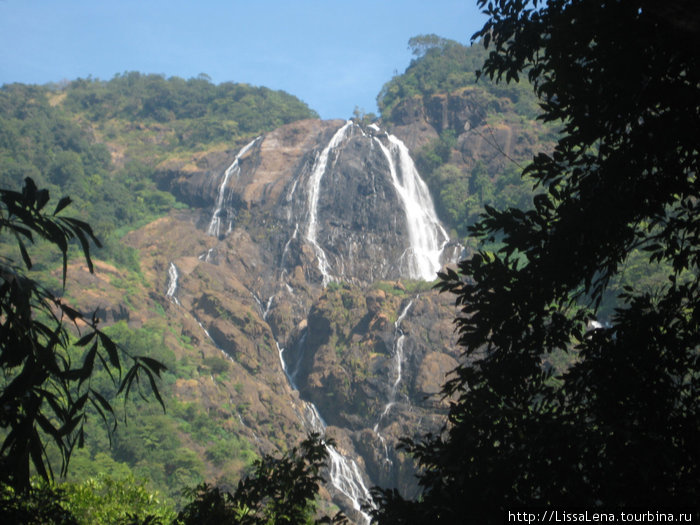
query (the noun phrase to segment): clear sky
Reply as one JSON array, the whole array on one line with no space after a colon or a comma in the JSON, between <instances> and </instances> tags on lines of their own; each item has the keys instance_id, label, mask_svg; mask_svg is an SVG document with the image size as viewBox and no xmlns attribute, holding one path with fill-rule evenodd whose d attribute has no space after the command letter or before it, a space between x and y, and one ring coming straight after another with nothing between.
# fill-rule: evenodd
<instances>
[{"instance_id":1,"label":"clear sky","mask_svg":"<svg viewBox=\"0 0 700 525\"><path fill-rule=\"evenodd\" d=\"M411 36L433 33L465 43L485 21L472 0L118 0L0 0L0 84L16 82L40 84L91 76L105 81L126 70L190 78L204 72L216 83L227 81L241 82L284 90L302 99L323 118L348 118L356 106L368 112L376 112L376 96L384 83L405 70L412 58L406 44Z\"/></svg>"}]
</instances>

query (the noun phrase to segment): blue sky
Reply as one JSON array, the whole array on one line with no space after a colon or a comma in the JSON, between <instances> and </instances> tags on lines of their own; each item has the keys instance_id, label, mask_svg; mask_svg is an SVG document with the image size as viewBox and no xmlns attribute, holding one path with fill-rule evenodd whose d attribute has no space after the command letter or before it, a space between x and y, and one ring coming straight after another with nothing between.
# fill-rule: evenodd
<instances>
[{"instance_id":1,"label":"blue sky","mask_svg":"<svg viewBox=\"0 0 700 525\"><path fill-rule=\"evenodd\" d=\"M299 97L324 118L348 118L356 105L368 112L376 110L375 98L384 83L405 70L412 58L406 44L411 36L433 33L465 43L485 20L476 7L476 0L344 0L227 0L0 0L0 84L15 82L40 84L88 76L108 80L118 73L137 71L190 78L206 72L214 82L235 81L284 90Z\"/></svg>"}]
</instances>

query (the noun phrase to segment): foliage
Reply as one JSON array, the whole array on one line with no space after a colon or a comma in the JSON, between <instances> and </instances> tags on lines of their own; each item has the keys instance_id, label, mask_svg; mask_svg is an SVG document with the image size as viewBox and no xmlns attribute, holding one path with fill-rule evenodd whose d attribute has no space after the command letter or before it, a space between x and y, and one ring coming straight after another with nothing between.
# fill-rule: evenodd
<instances>
[{"instance_id":1,"label":"foliage","mask_svg":"<svg viewBox=\"0 0 700 525\"><path fill-rule=\"evenodd\" d=\"M315 507L314 503L322 477L320 473L328 457L327 444L332 445L330 441L324 443L317 434L312 434L303 441L298 449L294 447L280 459L267 455L255 462L253 474L240 481L233 494L205 484L199 485L193 492L194 500L181 511L178 517L178 522L184 525L198 525L228 523L251 524L262 524L342 523L346 521L340 512L332 519L325 517L314 521Z\"/></svg>"},{"instance_id":2,"label":"foliage","mask_svg":"<svg viewBox=\"0 0 700 525\"><path fill-rule=\"evenodd\" d=\"M487 207L502 208L513 207L525 210L531 203L534 193L529 181L522 178L522 170L513 163L509 163L496 174L491 173L483 161L477 160L471 168L461 167L448 162L456 141L454 130L446 129L439 138L422 148L416 156L416 165L431 190L438 215L462 237L468 236L469 227L476 223L479 217Z\"/></svg>"},{"instance_id":3,"label":"foliage","mask_svg":"<svg viewBox=\"0 0 700 525\"><path fill-rule=\"evenodd\" d=\"M62 485L63 497L62 506L69 511L80 525L109 525L117 523L134 522L142 523L149 517L151 523L170 523L177 517L174 509L159 498L158 494L151 493L143 481L137 481L131 475L121 479L114 479L103 475L96 478L89 478L80 483L70 483Z\"/></svg>"},{"instance_id":4,"label":"foliage","mask_svg":"<svg viewBox=\"0 0 700 525\"><path fill-rule=\"evenodd\" d=\"M117 225L124 226L164 213L175 204L173 195L157 190L153 181L148 178L152 176L153 168L138 162L127 162L118 171L111 160L110 152L104 144L96 143L90 133L83 129L59 106L53 106L48 99L50 92L47 88L14 84L0 88L0 185L4 187L18 187L25 177L30 177L52 193L67 192L71 194L75 209L93 228L97 236L108 241L105 246L96 250L100 257L112 257L120 262L133 266L128 249L118 248L111 236ZM38 245L36 255L39 263L51 264ZM10 249L4 244L3 250Z\"/></svg>"},{"instance_id":5,"label":"foliage","mask_svg":"<svg viewBox=\"0 0 700 525\"><path fill-rule=\"evenodd\" d=\"M147 322L139 328L131 328L123 320L103 329L109 337L131 354L146 355L163 363L169 368L161 374L159 389L162 398L168 409L167 413L137 397L130 401L128 424L120 425L110 435L100 422L99 414L95 410L88 411L88 420L85 426L86 447L74 453L66 481L79 484L88 478L98 478L103 474L115 479L130 477L149 480L150 488L161 493L171 505L182 504L184 490L201 482L216 473L218 483L225 486L235 484L258 456L246 437L237 432L241 425L234 406L223 405L212 411L196 402L185 403L178 399L173 387L180 380L190 380L229 366L229 362L217 357L204 359L211 364L204 368L195 360L177 359L166 340L172 334L167 325L159 320ZM102 394L112 404L117 402L108 373L102 369L96 369L91 380L94 389Z\"/></svg>"},{"instance_id":6,"label":"foliage","mask_svg":"<svg viewBox=\"0 0 700 525\"><path fill-rule=\"evenodd\" d=\"M33 525L76 525L80 523L69 510L65 509L62 504L65 497L64 491L46 483L34 480L27 491L19 492L11 486L0 482L0 522L10 524Z\"/></svg>"},{"instance_id":7,"label":"foliage","mask_svg":"<svg viewBox=\"0 0 700 525\"><path fill-rule=\"evenodd\" d=\"M467 86L473 86L477 81L476 71L486 57L482 48L478 46L465 46L458 42L432 34L413 37L409 41L409 47L415 57L402 75L397 75L384 85L377 97L377 103L384 121L391 122L393 110L404 100L416 96L427 96L439 93L448 93L456 91ZM536 98L523 85L504 86L482 81L482 85L492 96L483 109L487 109L495 97L507 97L515 104L521 114L532 116L536 111Z\"/></svg>"},{"instance_id":8,"label":"foliage","mask_svg":"<svg viewBox=\"0 0 700 525\"><path fill-rule=\"evenodd\" d=\"M0 364L3 374L0 384L0 427L6 431L0 451L1 480L17 489L28 490L30 481L30 463L45 480L52 476L52 469L47 460L46 441L50 440L60 451L61 473L65 474L74 446L83 446L85 422L89 405L94 408L106 424L117 424L111 404L94 388L91 380L97 362L108 371L114 387L127 395L143 374L148 378L153 394L163 404L154 381L164 367L157 361L149 357L129 355L120 350L105 333L98 329L96 317L89 318L70 307L39 283L24 274L33 267L26 244L40 238L54 245L62 255L63 281L65 285L69 239L79 240L87 265L91 272L90 242L98 243L89 225L82 221L57 215L71 202L69 198L61 199L52 214L44 210L49 200L48 190L38 190L31 179L27 179L21 193L0 189L0 232L13 237L17 243L25 270L10 258L3 258L0 264ZM85 350L80 363L74 363L67 351L71 336L64 322L70 322L81 337L75 345ZM123 372L122 365L124 358L132 362L131 367Z\"/></svg>"},{"instance_id":9,"label":"foliage","mask_svg":"<svg viewBox=\"0 0 700 525\"><path fill-rule=\"evenodd\" d=\"M182 128L181 142L206 143L215 138L229 139L232 135L256 133L266 129L273 129L287 123L304 118L319 117L297 98L282 91L230 82L214 85L205 74L186 80L176 77L166 78L160 75L127 72L106 82L88 78L75 80L68 87L66 104L72 110L86 113L92 120L119 119L142 119L164 123L176 120L186 121L189 127Z\"/></svg>"},{"instance_id":10,"label":"foliage","mask_svg":"<svg viewBox=\"0 0 700 525\"><path fill-rule=\"evenodd\" d=\"M468 52L468 48L457 42L452 40L441 38L435 35L422 35L409 39L409 47L417 58L413 60L404 74L393 78L390 82L385 84L377 97L377 103L383 117L388 117L399 101L419 94L427 95L439 92L449 92L474 82L475 78L474 73L481 61L479 56Z\"/></svg>"},{"instance_id":11,"label":"foliage","mask_svg":"<svg viewBox=\"0 0 700 525\"><path fill-rule=\"evenodd\" d=\"M381 502L374 516L382 523L501 523L509 509L526 506L606 508L695 505L700 498L700 338L700 291L697 279L700 245L697 135L700 130L698 30L684 21L697 19L697 5L686 1L678 11L644 0L590 2L570 0L477 2L491 18L476 36L492 47L481 75L511 81L526 73L542 102L543 120L563 122L563 132L552 154L538 154L525 171L543 191L528 211L489 209L470 230L482 242L503 242L498 252L481 251L444 274L439 288L456 294L461 311L456 323L466 359L442 391L453 399L445 432L405 444L421 464L422 499L410 503L391 490L376 493ZM667 275L650 290L641 282L626 282L608 327L590 327L612 279L619 278L635 249ZM572 356L569 367L555 374L541 362L561 352Z\"/></svg>"},{"instance_id":12,"label":"foliage","mask_svg":"<svg viewBox=\"0 0 700 525\"><path fill-rule=\"evenodd\" d=\"M286 93L244 84L224 83L216 86L204 75L188 80L129 72L105 82L93 79L78 79L63 87L11 84L0 87L0 187L18 187L27 176L53 193L60 191L70 194L80 215L106 243L97 250L97 256L137 270L134 252L120 245L116 238L137 225L152 220L177 206L174 195L158 189L154 176L155 167L159 162L178 153L204 149L214 144L232 144L297 119L317 117L302 101ZM40 264L51 265L39 248L35 257ZM4 251L10 248L0 245Z\"/></svg>"}]
</instances>

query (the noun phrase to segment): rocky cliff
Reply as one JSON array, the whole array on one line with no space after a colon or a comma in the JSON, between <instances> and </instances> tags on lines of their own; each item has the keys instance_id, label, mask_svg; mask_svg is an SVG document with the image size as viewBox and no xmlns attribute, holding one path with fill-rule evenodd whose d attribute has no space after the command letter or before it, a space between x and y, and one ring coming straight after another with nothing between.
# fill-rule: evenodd
<instances>
[{"instance_id":1,"label":"rocky cliff","mask_svg":"<svg viewBox=\"0 0 700 525\"><path fill-rule=\"evenodd\" d=\"M492 87L491 92L478 85L473 85L450 92L423 96L419 95L404 99L392 112L391 131L404 141L411 151L416 152L438 138L445 130L451 130L457 139L449 158L450 163L468 172L478 160L485 165L488 173L493 175L501 173L505 167L516 162L524 162L537 152L552 148L553 129L534 119L535 115L517 106L513 99L514 94L498 96L496 88Z\"/></svg>"},{"instance_id":2,"label":"rocky cliff","mask_svg":"<svg viewBox=\"0 0 700 525\"><path fill-rule=\"evenodd\" d=\"M175 381L174 392L181 401L197 400L228 430L244 437L260 452L279 452L312 430L321 431L335 438L328 490L333 499L360 521L364 521L356 506L372 485L393 486L415 494L412 462L393 449L401 436L415 436L440 427L445 402L434 396L459 358L453 344L451 299L433 292L429 283L443 265L456 259L462 247L448 238L433 209L431 199L402 141L375 126L363 127L352 122L307 120L293 123L226 151L215 151L160 165L157 183L190 205L127 235L124 242L139 251L142 274L154 286L141 309L130 309L128 323L136 328L159 316L165 316L178 358L204 363L219 356L228 360L226 375L216 375L201 367L198 376ZM83 306L101 308L115 318L121 314L114 296L107 307L84 295Z\"/></svg>"}]
</instances>

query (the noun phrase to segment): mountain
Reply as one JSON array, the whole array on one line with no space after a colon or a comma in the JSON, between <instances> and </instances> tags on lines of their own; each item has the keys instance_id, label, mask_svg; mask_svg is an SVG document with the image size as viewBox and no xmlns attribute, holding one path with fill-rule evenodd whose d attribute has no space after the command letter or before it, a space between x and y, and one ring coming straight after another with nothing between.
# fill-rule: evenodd
<instances>
[{"instance_id":1,"label":"mountain","mask_svg":"<svg viewBox=\"0 0 700 525\"><path fill-rule=\"evenodd\" d=\"M5 86L0 92L0 164L4 181L9 185L30 174L55 194L63 189L76 196L76 207L106 239L94 276L77 263L70 267L66 299L82 310L96 312L109 334L130 351L158 358L168 366L161 387L168 412L136 400L111 440L97 423L88 428L87 447L73 455L71 477L78 480L101 473L145 477L170 498L182 498L182 488L207 480L231 488L259 453L279 454L315 430L334 438L328 483L320 497L323 506L332 500L359 522L358 504L372 485L397 488L410 497L417 494L413 462L395 447L401 437L416 437L441 428L448 401L435 395L461 356L454 344L452 299L431 289L437 271L471 251L465 228L483 206L505 198L526 202L531 196L513 164L544 144L551 130L533 121L517 88L499 91L490 84L475 84L463 58L476 51L446 40L431 43L402 76L394 77L383 92L381 120L321 121L299 101L287 94L238 84L213 85L206 79L167 79L154 75L124 74L108 82L78 80L65 87ZM60 276L50 258L36 264L39 276L60 291ZM419 75L432 79L419 89L409 89ZM454 71L465 73L455 83Z\"/></svg>"},{"instance_id":2,"label":"mountain","mask_svg":"<svg viewBox=\"0 0 700 525\"><path fill-rule=\"evenodd\" d=\"M324 429L338 441L338 479L330 490L365 496L366 488L343 488L345 483L395 485L413 491L410 463L393 451L399 437L438 429L440 402L424 397L437 392L447 372L456 365L457 353L451 345L451 309L448 298L439 296L420 281L433 277L443 264L456 259L462 247L449 239L435 214L428 193L401 141L374 126L366 128L352 122L307 120L289 124L257 138L237 151L199 156L191 161L164 162L157 174L158 185L193 207L174 213L126 236L124 241L142 254L141 266L147 278L158 283L169 326L183 326L183 334L213 355L221 354L232 360L231 382L243 384L241 392L229 392L231 405L251 404L239 418L253 440L270 441L269 436L256 436L255 431L270 420L281 430L285 442L297 442L305 431ZM359 475L343 474L341 469L352 469L355 461Z\"/></svg>"}]
</instances>

